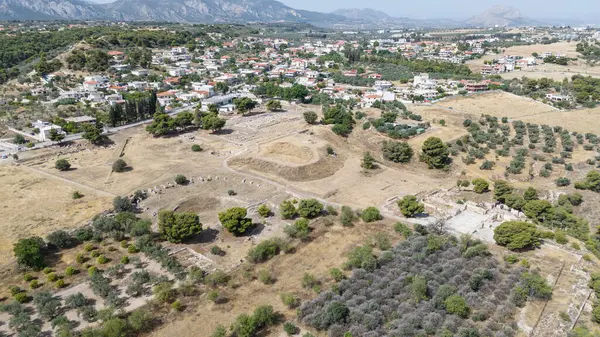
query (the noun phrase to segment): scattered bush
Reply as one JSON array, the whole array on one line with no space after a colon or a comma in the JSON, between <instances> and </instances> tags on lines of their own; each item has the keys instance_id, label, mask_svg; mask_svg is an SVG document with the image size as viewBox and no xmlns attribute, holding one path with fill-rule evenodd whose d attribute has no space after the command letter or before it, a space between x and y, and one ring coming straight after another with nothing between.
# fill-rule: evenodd
<instances>
[{"instance_id":1,"label":"scattered bush","mask_svg":"<svg viewBox=\"0 0 600 337\"><path fill-rule=\"evenodd\" d=\"M383 219L378 208L371 206L362 211L361 216L361 218L363 221L368 223L381 220Z\"/></svg>"},{"instance_id":2,"label":"scattered bush","mask_svg":"<svg viewBox=\"0 0 600 337\"><path fill-rule=\"evenodd\" d=\"M296 215L297 217L297 210L293 202L289 200L288 200L281 202L280 209L281 217L284 219L293 219Z\"/></svg>"},{"instance_id":3,"label":"scattered bush","mask_svg":"<svg viewBox=\"0 0 600 337\"><path fill-rule=\"evenodd\" d=\"M256 263L264 262L279 254L281 248L277 242L273 240L265 240L260 243L249 251L247 259L251 262Z\"/></svg>"},{"instance_id":4,"label":"scattered bush","mask_svg":"<svg viewBox=\"0 0 600 337\"><path fill-rule=\"evenodd\" d=\"M193 144L191 147L191 150L194 152L201 152L203 150L201 146L197 144Z\"/></svg>"},{"instance_id":5,"label":"scattered bush","mask_svg":"<svg viewBox=\"0 0 600 337\"><path fill-rule=\"evenodd\" d=\"M412 235L412 231L409 226L403 223L399 222L398 222L394 224L394 230L398 233L402 234L405 237L403 238L407 238Z\"/></svg>"},{"instance_id":6,"label":"scattered bush","mask_svg":"<svg viewBox=\"0 0 600 337\"><path fill-rule=\"evenodd\" d=\"M337 268L331 268L330 270L330 274L335 281L338 282L339 282L346 278L345 277L344 273L341 270Z\"/></svg>"},{"instance_id":7,"label":"scattered bush","mask_svg":"<svg viewBox=\"0 0 600 337\"><path fill-rule=\"evenodd\" d=\"M300 201L297 212L300 216L305 218L310 219L314 218L320 215L323 210L324 206L320 202L315 199L305 199Z\"/></svg>"},{"instance_id":8,"label":"scattered bush","mask_svg":"<svg viewBox=\"0 0 600 337\"><path fill-rule=\"evenodd\" d=\"M70 266L66 268L64 274L65 272L65 276L72 276L79 273L79 270L71 266Z\"/></svg>"},{"instance_id":9,"label":"scattered bush","mask_svg":"<svg viewBox=\"0 0 600 337\"><path fill-rule=\"evenodd\" d=\"M472 183L474 187L474 192L480 194L484 193L488 191L489 191L489 184L486 180L479 178L472 180Z\"/></svg>"},{"instance_id":10,"label":"scattered bush","mask_svg":"<svg viewBox=\"0 0 600 337\"><path fill-rule=\"evenodd\" d=\"M180 175L176 175L175 179L175 183L179 185L186 185L190 182L189 181L184 175L178 174Z\"/></svg>"},{"instance_id":11,"label":"scattered bush","mask_svg":"<svg viewBox=\"0 0 600 337\"><path fill-rule=\"evenodd\" d=\"M401 199L397 202L402 214L406 217L414 217L415 215L422 214L425 210L424 204L419 202L415 196L411 195L407 195Z\"/></svg>"},{"instance_id":12,"label":"scattered bush","mask_svg":"<svg viewBox=\"0 0 600 337\"><path fill-rule=\"evenodd\" d=\"M260 282L267 285L275 283L275 279L272 275L270 271L265 269L263 269L258 272L258 278Z\"/></svg>"},{"instance_id":13,"label":"scattered bush","mask_svg":"<svg viewBox=\"0 0 600 337\"><path fill-rule=\"evenodd\" d=\"M290 322L285 322L283 326L284 332L286 332L288 336L291 336L297 334L300 330L299 328L292 323Z\"/></svg>"},{"instance_id":14,"label":"scattered bush","mask_svg":"<svg viewBox=\"0 0 600 337\"><path fill-rule=\"evenodd\" d=\"M113 163L112 167L112 171L115 172L120 173L124 172L127 168L128 166L126 162L122 159L118 159Z\"/></svg>"},{"instance_id":15,"label":"scattered bush","mask_svg":"<svg viewBox=\"0 0 600 337\"><path fill-rule=\"evenodd\" d=\"M60 159L55 162L55 168L60 171L65 171L70 169L71 167L71 165L67 159Z\"/></svg>"},{"instance_id":16,"label":"scattered bush","mask_svg":"<svg viewBox=\"0 0 600 337\"><path fill-rule=\"evenodd\" d=\"M356 217L355 213L350 207L346 206L342 206L341 210L340 221L341 222L343 226L349 227L353 225L354 221L356 221Z\"/></svg>"},{"instance_id":17,"label":"scattered bush","mask_svg":"<svg viewBox=\"0 0 600 337\"><path fill-rule=\"evenodd\" d=\"M219 220L223 226L225 228L231 233L237 236L242 235L252 226L252 219L246 218L247 212L246 208L237 207L233 207L224 212L219 213Z\"/></svg>"},{"instance_id":18,"label":"scattered bush","mask_svg":"<svg viewBox=\"0 0 600 337\"><path fill-rule=\"evenodd\" d=\"M286 293L282 293L281 295L281 299L284 304L285 305L290 309L292 309L297 308L300 304L300 299L295 296L292 294Z\"/></svg>"},{"instance_id":19,"label":"scattered bush","mask_svg":"<svg viewBox=\"0 0 600 337\"><path fill-rule=\"evenodd\" d=\"M270 216L271 214L271 210L267 205L263 204L262 204L258 207L257 211L259 215L265 218Z\"/></svg>"}]
</instances>

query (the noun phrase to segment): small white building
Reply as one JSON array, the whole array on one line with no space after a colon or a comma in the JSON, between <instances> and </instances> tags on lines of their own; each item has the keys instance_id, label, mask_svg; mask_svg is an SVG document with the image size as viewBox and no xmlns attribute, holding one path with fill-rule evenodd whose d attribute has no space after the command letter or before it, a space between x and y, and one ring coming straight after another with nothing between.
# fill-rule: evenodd
<instances>
[{"instance_id":1,"label":"small white building","mask_svg":"<svg viewBox=\"0 0 600 337\"><path fill-rule=\"evenodd\" d=\"M137 76L146 76L150 74L149 70L145 69L136 69L131 71L132 75Z\"/></svg>"},{"instance_id":2,"label":"small white building","mask_svg":"<svg viewBox=\"0 0 600 337\"><path fill-rule=\"evenodd\" d=\"M39 120L35 121L37 122L32 123L32 127L39 130L39 131L35 137L40 141L42 142L46 141L50 141L50 136L51 130L56 130L57 133L65 135L66 134L62 129L60 126L52 124L53 123L46 122Z\"/></svg>"}]
</instances>

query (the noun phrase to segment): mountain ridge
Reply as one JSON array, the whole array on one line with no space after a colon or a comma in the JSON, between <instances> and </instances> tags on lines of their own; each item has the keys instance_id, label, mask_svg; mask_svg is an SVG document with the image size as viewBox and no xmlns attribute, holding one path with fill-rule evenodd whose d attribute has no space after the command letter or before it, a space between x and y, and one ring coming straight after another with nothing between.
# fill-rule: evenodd
<instances>
[{"instance_id":1,"label":"mountain ridge","mask_svg":"<svg viewBox=\"0 0 600 337\"><path fill-rule=\"evenodd\" d=\"M341 8L329 13L295 9L275 0L118 0L106 3L93 3L89 0L0 0L0 20L100 20L123 21L147 21L201 23L216 23L227 22L236 23L259 22L302 22L318 26L344 28L353 27L367 28L382 27L403 27L407 28L424 27L444 27L451 28L472 26L479 27L537 25L544 25L537 21L524 17L518 9L508 6L496 5L464 21L457 21L449 19L416 19L392 16L383 11L370 8Z\"/></svg>"},{"instance_id":2,"label":"mountain ridge","mask_svg":"<svg viewBox=\"0 0 600 337\"><path fill-rule=\"evenodd\" d=\"M77 20L110 20L143 21L196 22L236 22L269 21L287 21L310 22L322 20L327 21L343 21L344 17L337 15L294 9L276 0L143 0L118 0L114 2L100 4L74 0L0 0L0 20L48 20L52 19Z\"/></svg>"}]
</instances>

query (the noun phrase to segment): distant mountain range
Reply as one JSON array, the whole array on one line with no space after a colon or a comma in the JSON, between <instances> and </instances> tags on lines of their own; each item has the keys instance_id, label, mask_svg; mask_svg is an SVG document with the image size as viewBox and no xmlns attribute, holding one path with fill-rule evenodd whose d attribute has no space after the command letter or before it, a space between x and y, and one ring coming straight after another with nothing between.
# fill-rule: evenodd
<instances>
[{"instance_id":1,"label":"distant mountain range","mask_svg":"<svg viewBox=\"0 0 600 337\"><path fill-rule=\"evenodd\" d=\"M110 20L143 21L196 22L251 22L255 21L266 22L281 21L304 22L328 22L344 21L343 17L330 14L293 9L276 0L119 0L115 2L103 4L97 4L75 0L0 0L0 20L41 20L56 19L79 20Z\"/></svg>"},{"instance_id":2,"label":"distant mountain range","mask_svg":"<svg viewBox=\"0 0 600 337\"><path fill-rule=\"evenodd\" d=\"M318 26L343 28L350 27L366 28L407 27L460 27L475 26L479 27L504 26L541 25L541 23L524 17L519 10L508 6L495 6L463 22L446 19L417 20L403 17L393 17L381 11L372 9L340 9L330 13L324 13L294 9L276 0L118 0L114 2L101 4L75 0L0 0L0 20L100 20L208 23L228 22L235 23L260 22L303 22Z\"/></svg>"}]
</instances>

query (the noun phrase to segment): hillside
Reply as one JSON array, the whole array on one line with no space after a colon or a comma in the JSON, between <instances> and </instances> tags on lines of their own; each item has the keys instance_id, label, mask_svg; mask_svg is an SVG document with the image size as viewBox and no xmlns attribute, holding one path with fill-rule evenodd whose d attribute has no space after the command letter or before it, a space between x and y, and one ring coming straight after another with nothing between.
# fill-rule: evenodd
<instances>
[{"instance_id":1,"label":"hillside","mask_svg":"<svg viewBox=\"0 0 600 337\"><path fill-rule=\"evenodd\" d=\"M334 22L344 20L342 16L293 9L275 0L169 0L165 1L151 0L119 0L113 3L95 4L74 0L0 0L0 19L7 20L38 20L47 19L86 20L94 19L109 20L150 21L190 22L246 22L259 21L263 22L282 21L304 22L323 21Z\"/></svg>"},{"instance_id":2,"label":"hillside","mask_svg":"<svg viewBox=\"0 0 600 337\"><path fill-rule=\"evenodd\" d=\"M393 20L394 18L383 12L378 10L367 8L361 8L363 9L355 8L349 9L339 9L331 13L338 15L354 20L372 21L387 20Z\"/></svg>"},{"instance_id":3,"label":"hillside","mask_svg":"<svg viewBox=\"0 0 600 337\"><path fill-rule=\"evenodd\" d=\"M531 25L535 24L535 21L524 17L518 9L509 6L497 5L469 19L465 22L469 25L482 27L499 26L508 26Z\"/></svg>"}]
</instances>

